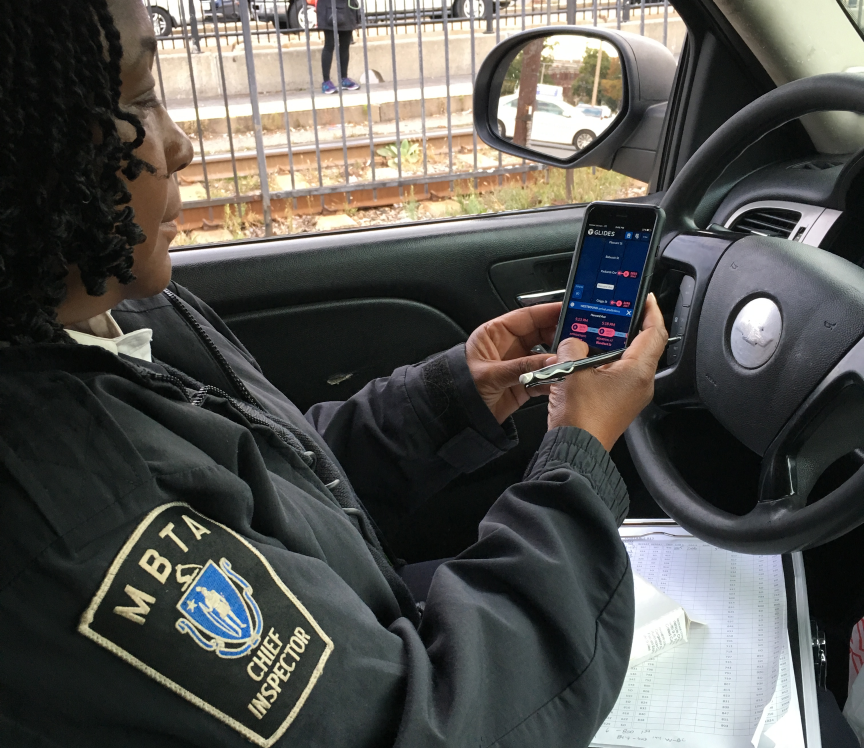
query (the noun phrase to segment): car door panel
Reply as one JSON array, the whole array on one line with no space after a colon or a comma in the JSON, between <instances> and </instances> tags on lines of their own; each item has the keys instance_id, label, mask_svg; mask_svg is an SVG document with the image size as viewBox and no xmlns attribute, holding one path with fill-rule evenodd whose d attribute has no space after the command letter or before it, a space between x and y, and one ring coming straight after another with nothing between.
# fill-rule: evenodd
<instances>
[{"instance_id":1,"label":"car door panel","mask_svg":"<svg viewBox=\"0 0 864 748\"><path fill-rule=\"evenodd\" d=\"M430 306L451 318L458 327L467 332L510 308L496 291L489 277L490 267L505 260L572 253L580 229L584 207L566 207L455 219L418 224L266 240L173 251L174 277L212 305L223 317L315 303L360 299L405 299ZM274 339L290 340L290 330L274 331ZM330 330L326 331L330 340L339 339L338 330ZM534 290L527 278L525 291Z\"/></svg>"},{"instance_id":2,"label":"car door panel","mask_svg":"<svg viewBox=\"0 0 864 748\"><path fill-rule=\"evenodd\" d=\"M427 305L401 299L355 299L357 300L320 303L231 315L224 319L256 358L272 383L284 392L304 411L317 402L348 399L372 379L388 375L397 367L409 362L416 362L467 339L466 333L447 316Z\"/></svg>"},{"instance_id":3,"label":"car door panel","mask_svg":"<svg viewBox=\"0 0 864 748\"><path fill-rule=\"evenodd\" d=\"M559 114L560 108L552 104L545 102L537 102L533 118L531 133L531 140L543 142L559 142L562 124L566 120Z\"/></svg>"},{"instance_id":4,"label":"car door panel","mask_svg":"<svg viewBox=\"0 0 864 748\"><path fill-rule=\"evenodd\" d=\"M519 297L529 294L536 295L562 291L561 296L549 297L549 301L557 301L562 299L568 278L573 256L573 249L567 252L509 260L493 264L490 269L490 281L504 303L511 310L521 307L525 302L520 303Z\"/></svg>"},{"instance_id":5,"label":"car door panel","mask_svg":"<svg viewBox=\"0 0 864 748\"><path fill-rule=\"evenodd\" d=\"M515 307L514 295L537 290L538 279L563 284L585 209L567 207L329 234L283 238L172 252L175 279L203 298L218 311L259 360L266 375L303 409L318 401L348 398L370 379L390 373L395 367L415 362L465 339L476 326ZM386 528L397 553L410 562L453 555L474 541L479 521L505 487L520 480L547 427L545 401L531 401L514 416L521 441L514 450L471 474L460 477L395 528ZM496 267L511 262L507 286ZM519 267L524 267L525 277L520 286ZM512 261L524 262L513 270Z\"/></svg>"}]
</instances>

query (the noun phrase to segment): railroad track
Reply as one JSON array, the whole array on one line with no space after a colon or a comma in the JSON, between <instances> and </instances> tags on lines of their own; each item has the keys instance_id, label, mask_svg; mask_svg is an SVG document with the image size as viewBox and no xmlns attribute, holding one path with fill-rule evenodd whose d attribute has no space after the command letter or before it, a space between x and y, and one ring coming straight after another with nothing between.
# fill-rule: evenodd
<instances>
[{"instance_id":1,"label":"railroad track","mask_svg":"<svg viewBox=\"0 0 864 748\"><path fill-rule=\"evenodd\" d=\"M431 171L427 174L405 173L394 178L392 169L379 167L375 183L343 183L308 186L309 181L317 182L317 170L311 180L307 174L310 168L344 166L346 154L349 164L370 159L370 147L375 149L398 142L395 135L376 136L372 141L366 136L341 140L292 146L289 153L287 146L265 149L265 161L268 174L289 172L292 162L295 175L306 171L293 190L271 191L271 211L274 216L342 211L348 208L382 207L404 202L407 190L419 200L452 195L457 184L469 182L470 188L484 191L504 184L526 179L527 172L544 168L536 164L526 164L499 169L479 164L476 171L472 163L461 160L467 170L438 173ZM183 172L183 181L206 181L212 183L216 180L233 180L235 167L238 176L258 176L257 154L247 151L241 153L208 155L204 161L198 156ZM189 230L222 220L226 205L244 204L246 210L258 215L264 214L260 193L212 197L208 200L185 202L179 221L181 230ZM453 151L474 145L474 128L464 127L451 130L441 129L426 131L427 148L437 150L452 145ZM415 142L422 139L416 132L409 138Z\"/></svg>"},{"instance_id":2,"label":"railroad track","mask_svg":"<svg viewBox=\"0 0 864 748\"><path fill-rule=\"evenodd\" d=\"M371 141L369 137L355 137L337 140L320 141L318 147L313 143L292 145L290 149L285 146L264 149L268 173L285 172L293 165L295 169L316 166L319 153L322 167L344 165L346 149L348 163L370 158L370 146L375 149L396 143L398 138L394 135L375 136ZM197 155L183 173L184 180L205 181L205 168L207 180L230 179L234 177L234 162L238 176L258 175L257 153L253 151L244 151L233 156L229 153L208 155L203 159ZM454 128L450 132L454 149L473 144L473 127ZM427 130L426 143L436 148L441 147L448 139L447 129ZM421 141L421 133L401 134L401 140Z\"/></svg>"},{"instance_id":3,"label":"railroad track","mask_svg":"<svg viewBox=\"0 0 864 748\"><path fill-rule=\"evenodd\" d=\"M378 174L375 184L360 183L306 186L306 180L298 180L296 189L270 193L272 215L337 212L350 208L382 207L404 202L407 190L412 190L411 195L421 200L431 197L443 198L452 195L456 184L470 182L471 188L483 191L505 184L525 181L529 172L545 168L538 164L525 163L500 169L481 166L475 171L473 164L462 162L468 170L439 173L417 174L404 173L401 178L382 179ZM362 137L322 143L297 145L290 149L283 147L264 149L268 174L288 172L292 161L296 173L301 169L317 166L319 159L322 167L344 166L346 150L349 164L359 160L369 160L370 138ZM253 151L234 154L208 155L204 163L198 156L183 173L184 181L204 181L204 166L208 181L233 179L235 167L239 176L258 175L257 155ZM179 221L181 230L200 228L204 222L219 222L224 214L224 206L242 203L246 209L260 216L264 212L260 193L223 196L185 203ZM474 147L474 128L455 128L449 134L454 152L465 146ZM448 131L444 129L426 131L427 148L436 149L448 146ZM374 149L397 142L395 135L374 137L371 144ZM410 139L417 142L421 136L412 132Z\"/></svg>"}]
</instances>

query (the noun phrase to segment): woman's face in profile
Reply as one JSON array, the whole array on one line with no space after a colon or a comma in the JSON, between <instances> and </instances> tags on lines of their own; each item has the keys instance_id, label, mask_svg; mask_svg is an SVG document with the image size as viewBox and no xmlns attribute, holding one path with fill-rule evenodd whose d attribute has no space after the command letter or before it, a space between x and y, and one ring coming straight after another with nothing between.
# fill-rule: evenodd
<instances>
[{"instance_id":1,"label":"woman's face in profile","mask_svg":"<svg viewBox=\"0 0 864 748\"><path fill-rule=\"evenodd\" d=\"M161 292L171 279L171 264L168 249L177 232L174 222L180 210L181 204L178 187L171 175L189 164L193 155L190 141L171 119L156 91L152 71L156 50L156 40L144 4L139 0L109 0L109 7L120 35L123 51L121 66L121 108L138 117L146 132L144 143L135 153L138 157L155 167L155 175L145 171L136 179L127 183L136 220L147 239L134 248L134 273L137 279L127 286L117 286L123 298L145 298ZM129 123L119 122L118 129L123 139L134 140L135 133Z\"/></svg>"}]
</instances>

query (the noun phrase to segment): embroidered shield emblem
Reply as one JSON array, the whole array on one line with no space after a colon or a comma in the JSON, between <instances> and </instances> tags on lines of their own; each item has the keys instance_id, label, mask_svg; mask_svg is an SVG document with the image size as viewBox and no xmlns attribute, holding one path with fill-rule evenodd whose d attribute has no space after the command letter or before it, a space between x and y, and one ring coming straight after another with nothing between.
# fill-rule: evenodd
<instances>
[{"instance_id":1,"label":"embroidered shield emblem","mask_svg":"<svg viewBox=\"0 0 864 748\"><path fill-rule=\"evenodd\" d=\"M287 731L314 689L335 646L323 629L258 549L238 533L202 515L184 503L175 502L156 507L139 524L117 554L79 624L79 632L262 747L269 748Z\"/></svg>"},{"instance_id":2,"label":"embroidered shield emblem","mask_svg":"<svg viewBox=\"0 0 864 748\"><path fill-rule=\"evenodd\" d=\"M233 571L230 562L222 557L218 567L211 559L192 582L187 591L175 607L185 616L176 622L176 628L183 633L188 633L199 646L226 658L242 657L258 645L263 626L260 610L252 595L252 588L243 578Z\"/></svg>"}]
</instances>

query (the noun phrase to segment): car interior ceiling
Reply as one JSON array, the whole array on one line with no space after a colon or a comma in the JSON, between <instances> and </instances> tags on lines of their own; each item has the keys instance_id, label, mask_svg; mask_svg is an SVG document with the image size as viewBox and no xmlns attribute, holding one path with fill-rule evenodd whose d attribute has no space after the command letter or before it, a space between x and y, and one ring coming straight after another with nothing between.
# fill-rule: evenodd
<instances>
[{"instance_id":1,"label":"car interior ceiling","mask_svg":"<svg viewBox=\"0 0 864 748\"><path fill-rule=\"evenodd\" d=\"M264 240L174 251L175 278L210 303L227 321L259 361L265 373L303 409L318 401L347 398L371 380L464 340L469 330L514 306L514 272L525 274L524 292L563 289L584 209L574 206L454 219L409 225ZM775 86L771 78L718 8L707 0L673 0L689 31L671 97L648 201L654 201L704 140L734 113ZM446 512L420 510L402 519L396 553L409 562L453 556L475 540L478 523L504 487L520 479L545 430L545 402L532 399L515 416L521 442L516 449L474 473L461 477L426 504L446 507ZM686 480L705 498L732 513L745 514L755 503L761 458L736 441L706 410L681 410L664 421L664 436L672 458ZM836 540L805 553L811 613L828 636L828 684L842 706L846 696L848 639L851 627L864 613L864 567L857 555L864 538L863 526ZM743 203L749 196L787 198L783 177L789 164L816 159L818 154L805 128L796 121L765 137L728 168L713 193L723 195L733 188ZM863 266L864 174L860 161L843 154L833 168L811 172L830 188L824 200L838 200L850 207L821 246ZM612 452L631 495L631 517L644 518L665 516L641 482L622 438ZM854 453L839 459L822 477L810 499L815 502L863 464L862 454ZM668 274L657 292L667 321L674 307L681 275ZM755 173L777 178L752 181Z\"/></svg>"}]
</instances>

